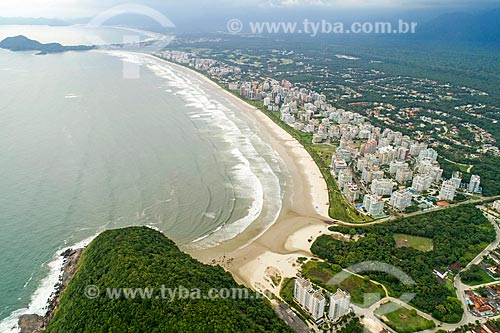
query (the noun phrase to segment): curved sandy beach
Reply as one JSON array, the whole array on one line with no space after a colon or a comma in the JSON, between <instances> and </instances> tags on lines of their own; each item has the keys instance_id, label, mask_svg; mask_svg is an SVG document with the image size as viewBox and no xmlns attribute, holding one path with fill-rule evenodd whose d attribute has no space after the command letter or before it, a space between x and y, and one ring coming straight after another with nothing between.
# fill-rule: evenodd
<instances>
[{"instance_id":1,"label":"curved sandy beach","mask_svg":"<svg viewBox=\"0 0 500 333\"><path fill-rule=\"evenodd\" d=\"M268 275L277 274L283 277L292 277L297 273L298 267L296 261L298 257L311 255L309 248L312 240L323 233L328 233L328 226L325 222L331 220L328 216L328 195L327 186L316 164L299 142L259 110L220 87L216 83L199 73L183 66L165 61L168 65L197 77L215 89L232 103L236 105L252 119L257 121L262 139L272 146L284 162L290 175L288 189L285 193L281 212L276 222L260 235L256 231L248 230L236 237L218 246L204 250L193 250L189 251L192 256L206 263L218 263L233 274L237 281L257 290L263 290L267 289L273 292L278 292L278 286L274 286Z\"/></svg>"}]
</instances>

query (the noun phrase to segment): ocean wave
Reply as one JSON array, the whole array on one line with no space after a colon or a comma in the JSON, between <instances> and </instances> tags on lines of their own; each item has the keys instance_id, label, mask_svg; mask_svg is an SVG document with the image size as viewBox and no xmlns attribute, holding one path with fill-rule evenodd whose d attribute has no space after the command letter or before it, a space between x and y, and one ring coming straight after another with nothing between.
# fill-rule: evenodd
<instances>
[{"instance_id":1,"label":"ocean wave","mask_svg":"<svg viewBox=\"0 0 500 333\"><path fill-rule=\"evenodd\" d=\"M270 226L275 221L281 209L281 189L278 177L273 169L257 150L254 143L262 144L261 139L243 132L241 119L237 125L238 118L234 111L212 98L199 83L182 76L174 70L161 64L158 60L147 58L142 60L145 65L152 70L155 74L168 80L169 87L173 88L191 111L187 113L193 121L202 120L221 134L220 138L229 145L229 152L232 157L232 166L229 172L235 197L240 200L251 201L246 211L246 215L224 224L213 231L192 241L204 247L210 247L237 236L248 228L255 221L260 218L265 218ZM271 149L272 158L270 162L278 165L279 160ZM267 215L263 217L264 201L267 205ZM249 128L247 132L253 132ZM249 137L253 136L253 142Z\"/></svg>"},{"instance_id":2,"label":"ocean wave","mask_svg":"<svg viewBox=\"0 0 500 333\"><path fill-rule=\"evenodd\" d=\"M0 333L18 333L20 330L18 323L19 317L25 314L36 314L42 316L46 314L49 299L50 299L55 291L55 287L59 280L65 260L62 253L71 248L82 248L88 245L97 235L95 235L77 243L72 246L63 248L57 251L52 260L47 265L49 272L47 276L41 281L38 287L32 295L28 307L26 308L19 309L13 312L6 318L0 322Z\"/></svg>"}]
</instances>

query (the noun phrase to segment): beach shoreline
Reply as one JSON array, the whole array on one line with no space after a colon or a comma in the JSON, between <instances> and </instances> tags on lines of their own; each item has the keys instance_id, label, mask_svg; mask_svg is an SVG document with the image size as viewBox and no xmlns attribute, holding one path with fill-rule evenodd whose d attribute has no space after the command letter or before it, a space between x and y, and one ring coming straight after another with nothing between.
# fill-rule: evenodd
<instances>
[{"instance_id":1,"label":"beach shoreline","mask_svg":"<svg viewBox=\"0 0 500 333\"><path fill-rule=\"evenodd\" d=\"M260 234L250 231L245 231L236 237L214 247L206 249L185 249L188 253L204 263L219 264L231 273L237 281L255 290L263 291L279 292L279 286L274 285L269 275L277 274L281 279L295 276L299 268L296 260L300 257L311 257L310 246L317 236L329 232L328 227L331 220L328 215L329 201L327 185L317 165L309 154L299 142L260 110L228 91L206 76L190 68L151 55L147 55L180 71L194 76L209 86L214 88L229 101L238 107L240 112L258 124L259 134L266 143L270 144L286 165L292 183L287 185L288 190L284 194L282 209L276 221Z\"/></svg>"}]
</instances>

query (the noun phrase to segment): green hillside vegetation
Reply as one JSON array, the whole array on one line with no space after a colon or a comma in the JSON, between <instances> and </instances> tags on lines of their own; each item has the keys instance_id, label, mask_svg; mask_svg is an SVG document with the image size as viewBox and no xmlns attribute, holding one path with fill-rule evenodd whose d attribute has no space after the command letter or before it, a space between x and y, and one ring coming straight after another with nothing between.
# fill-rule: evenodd
<instances>
[{"instance_id":1,"label":"green hillside vegetation","mask_svg":"<svg viewBox=\"0 0 500 333\"><path fill-rule=\"evenodd\" d=\"M82 254L77 272L62 295L58 308L46 332L52 333L83 332L256 332L291 332L287 325L276 316L269 303L246 288L251 299L189 299L177 297L172 301L157 296L143 298L139 297L125 299L123 295L117 299L112 299L107 295L106 288L154 288L155 292L161 289L162 284L167 288L181 287L191 290L198 287L203 295L208 295L209 288L241 288L230 275L221 268L202 264L188 255L180 251L175 244L160 233L145 227L132 227L126 229L106 231L97 237ZM91 300L85 296L85 287L89 285L96 285L100 291L100 296Z\"/></svg>"},{"instance_id":2,"label":"green hillside vegetation","mask_svg":"<svg viewBox=\"0 0 500 333\"><path fill-rule=\"evenodd\" d=\"M357 263L368 261L377 261L395 266L403 271L415 281L416 285L406 285L386 273L376 272L363 272L372 279L382 283L388 288L390 295L398 297L405 292L414 292L417 296L410 302L415 306L423 311L433 315L436 319L447 322L458 322L461 318L463 310L459 301L456 297L455 292L440 284L432 273L433 269L446 269L448 265L460 261L464 266L485 248L490 243L495 239L495 232L492 225L483 215L480 210L471 205L464 205L450 209L402 219L378 225L354 228L334 226L332 230L344 233L357 232L366 235L355 242L348 242L335 239L327 235L320 236L312 246L311 250L316 255L345 268ZM411 247L397 247L394 237L395 234L411 235L430 239L433 243L433 249L427 252L423 252Z\"/></svg>"}]
</instances>

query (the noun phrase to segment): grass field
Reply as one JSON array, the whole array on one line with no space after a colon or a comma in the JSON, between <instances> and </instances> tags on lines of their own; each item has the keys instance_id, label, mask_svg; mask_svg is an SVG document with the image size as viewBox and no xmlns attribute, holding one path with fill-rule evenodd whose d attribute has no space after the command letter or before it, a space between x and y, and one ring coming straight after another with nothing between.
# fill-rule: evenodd
<instances>
[{"instance_id":1,"label":"grass field","mask_svg":"<svg viewBox=\"0 0 500 333\"><path fill-rule=\"evenodd\" d=\"M351 302L362 307L369 307L385 296L385 292L381 286L372 282L368 279L359 277L341 270L340 266L334 265L324 262L314 261L310 261L303 266L302 271L304 277L308 278L314 283L322 287L331 292L336 292L337 288L349 291L351 295Z\"/></svg>"},{"instance_id":2,"label":"grass field","mask_svg":"<svg viewBox=\"0 0 500 333\"><path fill-rule=\"evenodd\" d=\"M415 310L411 310L399 306L391 302L383 304L373 313L385 323L399 333L410 333L424 330L434 328L435 326L434 322L426 319L418 315Z\"/></svg>"},{"instance_id":3,"label":"grass field","mask_svg":"<svg viewBox=\"0 0 500 333\"><path fill-rule=\"evenodd\" d=\"M336 146L327 144L313 144L311 147L319 156L326 165L330 165L332 158L333 155L336 149Z\"/></svg>"},{"instance_id":4,"label":"grass field","mask_svg":"<svg viewBox=\"0 0 500 333\"><path fill-rule=\"evenodd\" d=\"M433 250L433 240L428 238L421 237L403 234L394 234L394 237L397 247L411 247L420 251L424 252L428 252Z\"/></svg>"}]
</instances>

